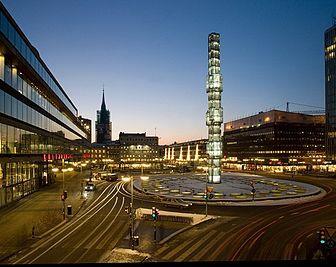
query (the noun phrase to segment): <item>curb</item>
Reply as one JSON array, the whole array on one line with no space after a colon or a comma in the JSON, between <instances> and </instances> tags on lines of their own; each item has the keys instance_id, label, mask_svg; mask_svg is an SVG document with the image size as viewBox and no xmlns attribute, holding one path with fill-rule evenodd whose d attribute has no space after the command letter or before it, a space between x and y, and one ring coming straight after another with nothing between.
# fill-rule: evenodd
<instances>
[{"instance_id":1,"label":"curb","mask_svg":"<svg viewBox=\"0 0 336 267\"><path fill-rule=\"evenodd\" d=\"M275 200L273 201L282 200L292 200L315 196L326 193L325 192L325 190L320 188L320 190L311 193L307 193L299 196L293 196L273 197L265 198L265 197L257 199L253 200L255 201L243 199L230 199L212 200L208 201L208 205L215 206L222 206L225 204L223 203L231 204L229 203L247 204L256 203L257 205L250 205L252 206L257 206L260 204L264 204L259 202L264 201ZM188 201L192 203L194 205L205 205L206 201L205 200L201 201L199 201L189 198L174 198L176 199L180 199L184 201ZM143 194L154 196L158 196L157 194L150 192L145 192L135 184L134 185L134 189L139 192ZM280 204L283 205L288 205L286 204ZM268 206L272 206L274 205L270 205ZM292 203L287 203L290 204Z\"/></svg>"},{"instance_id":2,"label":"curb","mask_svg":"<svg viewBox=\"0 0 336 267\"><path fill-rule=\"evenodd\" d=\"M208 219L204 220L202 220L192 225L190 225L179 230L166 237L159 242L157 243L160 245L161 245L167 242L174 237L179 234L194 227L195 226L196 226L202 223L207 221L217 219L213 217L211 218L209 217Z\"/></svg>"}]
</instances>

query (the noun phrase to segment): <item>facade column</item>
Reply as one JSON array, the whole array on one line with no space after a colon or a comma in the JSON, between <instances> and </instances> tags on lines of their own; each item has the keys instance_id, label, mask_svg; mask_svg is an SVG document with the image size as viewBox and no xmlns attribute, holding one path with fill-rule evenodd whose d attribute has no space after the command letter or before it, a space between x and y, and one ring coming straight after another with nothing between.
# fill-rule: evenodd
<instances>
[{"instance_id":1,"label":"facade column","mask_svg":"<svg viewBox=\"0 0 336 267\"><path fill-rule=\"evenodd\" d=\"M199 153L198 148L198 144L196 144L195 153L195 159L194 157L195 161L197 161L199 160Z\"/></svg>"},{"instance_id":2,"label":"facade column","mask_svg":"<svg viewBox=\"0 0 336 267\"><path fill-rule=\"evenodd\" d=\"M179 160L182 161L183 159L183 146L180 147L180 151Z\"/></svg>"},{"instance_id":3,"label":"facade column","mask_svg":"<svg viewBox=\"0 0 336 267\"><path fill-rule=\"evenodd\" d=\"M174 147L172 147L172 150L171 159L174 160Z\"/></svg>"},{"instance_id":4,"label":"facade column","mask_svg":"<svg viewBox=\"0 0 336 267\"><path fill-rule=\"evenodd\" d=\"M168 160L170 160L170 148L168 148Z\"/></svg>"},{"instance_id":5,"label":"facade column","mask_svg":"<svg viewBox=\"0 0 336 267\"><path fill-rule=\"evenodd\" d=\"M187 161L190 161L190 145L188 145L187 148Z\"/></svg>"}]
</instances>

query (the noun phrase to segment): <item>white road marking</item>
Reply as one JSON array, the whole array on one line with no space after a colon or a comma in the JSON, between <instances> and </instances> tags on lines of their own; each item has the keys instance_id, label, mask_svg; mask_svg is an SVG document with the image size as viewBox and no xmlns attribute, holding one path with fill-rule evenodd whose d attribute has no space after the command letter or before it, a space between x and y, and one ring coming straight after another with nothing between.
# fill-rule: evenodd
<instances>
[{"instance_id":1,"label":"white road marking","mask_svg":"<svg viewBox=\"0 0 336 267\"><path fill-rule=\"evenodd\" d=\"M62 233L66 230L76 222L77 222L84 216L89 212L86 212L86 213L82 215L73 222L73 223L68 225L62 229L55 235L51 238L50 238L30 252L20 259L14 262L13 264L16 264L29 256L33 253L35 252L43 246ZM68 234L68 235L77 229L93 216L105 206L109 203L110 200L109 200L95 212L85 220L78 226ZM52 246L48 248L49 249L45 251L37 257L32 261L29 263L31 263L50 250L56 245L67 237L67 234L66 236ZM96 206L91 209L92 210L99 205L99 204L104 202L105 200L109 195L107 195L104 199L99 202ZM117 183L111 192L112 195L112 193L120 184L121 183ZM116 192L114 195L111 199L118 193L118 188Z\"/></svg>"}]
</instances>

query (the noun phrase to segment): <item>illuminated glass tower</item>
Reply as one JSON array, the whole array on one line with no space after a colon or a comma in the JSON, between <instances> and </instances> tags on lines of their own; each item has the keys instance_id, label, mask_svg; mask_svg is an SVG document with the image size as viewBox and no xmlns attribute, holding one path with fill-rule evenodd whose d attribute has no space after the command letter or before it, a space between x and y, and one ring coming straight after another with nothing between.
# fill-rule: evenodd
<instances>
[{"instance_id":1,"label":"illuminated glass tower","mask_svg":"<svg viewBox=\"0 0 336 267\"><path fill-rule=\"evenodd\" d=\"M206 90L208 97L208 109L206 115L206 124L208 127L208 133L207 154L209 155L208 162L209 169L208 174L208 183L220 183L220 173L221 175L220 165L222 154L221 127L223 120L223 110L221 106L222 78L220 71L220 35L217 33L211 33L208 37L208 72Z\"/></svg>"}]
</instances>

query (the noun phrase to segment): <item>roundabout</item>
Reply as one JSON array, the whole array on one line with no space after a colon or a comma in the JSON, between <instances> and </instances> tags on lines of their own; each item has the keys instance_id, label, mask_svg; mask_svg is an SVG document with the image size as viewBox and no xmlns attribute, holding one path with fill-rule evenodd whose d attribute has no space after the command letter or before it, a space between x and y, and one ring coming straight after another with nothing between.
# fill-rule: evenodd
<instances>
[{"instance_id":1,"label":"roundabout","mask_svg":"<svg viewBox=\"0 0 336 267\"><path fill-rule=\"evenodd\" d=\"M324 196L326 192L322 188L306 183L288 180L273 178L269 178L257 175L242 173L226 172L221 175L221 184L212 184L208 183L208 188L211 192L211 199L208 199L208 204L219 205L227 204L254 205L279 205L311 201ZM134 184L135 189L148 195L154 195L159 197L163 200L176 200L202 204L205 202L206 174L186 173L188 174L172 174L152 175L145 182L139 179L135 179Z\"/></svg>"}]
</instances>

